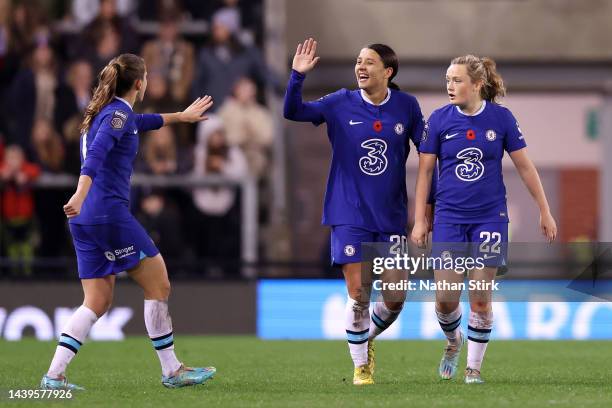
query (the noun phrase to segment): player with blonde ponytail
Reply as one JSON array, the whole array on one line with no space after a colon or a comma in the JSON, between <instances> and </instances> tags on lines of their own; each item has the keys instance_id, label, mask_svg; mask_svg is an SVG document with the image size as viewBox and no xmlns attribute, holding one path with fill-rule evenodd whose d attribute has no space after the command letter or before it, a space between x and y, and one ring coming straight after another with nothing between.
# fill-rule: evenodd
<instances>
[{"instance_id":1,"label":"player with blonde ponytail","mask_svg":"<svg viewBox=\"0 0 612 408\"><path fill-rule=\"evenodd\" d=\"M426 203L432 184L431 180L437 160L439 173L436 185L432 256L445 258L467 256L480 259L485 267L469 271L468 280L491 282L494 278L498 267L505 264L508 238L508 214L501 162L505 151L509 154L521 178L540 209L540 229L549 242L555 239L557 231L537 170L527 155L526 143L518 123L510 111L498 103L506 93L505 86L493 60L465 54L452 60L446 74L447 93L451 103L431 113L426 131L421 142L416 192L415 224L411 236L413 241L420 247L424 246L429 226L426 215ZM468 385L482 383L480 371L493 324L491 301L492 294L490 290L470 290L470 308L467 337L468 347L465 381ZM436 291L436 314L447 341L438 372L442 379L452 379L456 374L460 353L465 337L461 330L462 311L459 303L460 291ZM435 270L435 282L463 283L464 276L452 270Z\"/></svg>"}]
</instances>

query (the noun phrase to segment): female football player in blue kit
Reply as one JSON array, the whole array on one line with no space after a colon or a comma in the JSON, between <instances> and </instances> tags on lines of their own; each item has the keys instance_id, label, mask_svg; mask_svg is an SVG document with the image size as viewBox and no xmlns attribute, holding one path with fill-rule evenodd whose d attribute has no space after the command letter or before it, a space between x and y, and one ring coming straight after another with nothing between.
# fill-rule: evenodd
<instances>
[{"instance_id":1,"label":"female football player in blue kit","mask_svg":"<svg viewBox=\"0 0 612 408\"><path fill-rule=\"evenodd\" d=\"M508 217L505 188L502 175L502 157L507 151L521 178L540 209L540 228L549 242L556 238L557 228L536 168L528 157L524 137L516 119L508 109L498 104L498 98L505 96L505 87L492 59L468 55L453 59L446 73L447 92L451 103L432 113L420 145L420 155L416 191L415 224L410 238L420 247L425 245L428 223L425 215L432 174L437 160L439 174L436 186L432 256L445 259L466 256L479 259L483 267L471 269L469 276L470 281L491 282L495 276L497 267L504 264L508 239ZM468 347L465 383L472 384L482 383L480 371L493 323L491 296L491 286L478 290L470 290L470 311L467 337ZM438 371L442 379L450 379L455 376L464 336L460 329L462 313L459 302L461 291L441 290L437 285L436 300L436 311L439 322L447 338L447 344ZM464 276L452 270L434 270L436 283L463 283Z\"/></svg>"},{"instance_id":2,"label":"female football player in blue kit","mask_svg":"<svg viewBox=\"0 0 612 408\"><path fill-rule=\"evenodd\" d=\"M64 207L77 256L78 270L84 293L84 302L74 313L62 331L56 351L47 374L41 380L42 389L83 389L66 381L65 370L81 346L94 323L109 309L112 300L116 274L125 270L144 291L144 317L146 329L160 360L162 371L162 385L171 388L200 384L215 374L214 367L192 368L184 366L175 355L171 320L168 310L170 284L163 258L143 228L129 212L130 181L132 166L138 147L138 133L180 122L194 123L207 118L201 115L213 105L211 97L198 98L183 112L166 114L137 114L133 112L134 103L143 99L147 84L147 75L144 59L132 54L123 54L110 61L100 74L99 83L85 114L81 129L81 173L76 191Z\"/></svg>"},{"instance_id":3,"label":"female football player in blue kit","mask_svg":"<svg viewBox=\"0 0 612 408\"><path fill-rule=\"evenodd\" d=\"M324 204L323 224L331 226L331 255L333 264L341 265L348 291L345 322L349 350L355 367L353 383L357 385L372 384L374 364L373 339L393 323L402 309L405 293L375 303L371 318L369 310L369 288L362 287L361 255L361 242L392 242L398 248L405 244L407 220L407 202L405 164L410 149L409 139L417 146L425 126L417 99L401 91L392 81L398 70L398 59L391 48L382 44L373 44L362 49L357 57L354 71L358 86L357 90L342 89L313 102L302 102L302 85L307 73L315 67L319 59L316 55L317 43L311 37L297 47L285 98L284 111L285 118L297 121L311 122L316 125L327 122L327 132L333 151Z\"/></svg>"}]
</instances>

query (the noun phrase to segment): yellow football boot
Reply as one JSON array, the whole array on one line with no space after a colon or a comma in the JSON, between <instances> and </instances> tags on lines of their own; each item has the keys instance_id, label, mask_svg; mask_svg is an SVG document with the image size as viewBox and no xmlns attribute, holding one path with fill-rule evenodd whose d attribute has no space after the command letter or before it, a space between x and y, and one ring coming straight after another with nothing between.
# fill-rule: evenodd
<instances>
[{"instance_id":1,"label":"yellow football boot","mask_svg":"<svg viewBox=\"0 0 612 408\"><path fill-rule=\"evenodd\" d=\"M373 343L374 339L370 339L368 343L368 368L372 376L374 375L375 367L375 348Z\"/></svg>"},{"instance_id":2,"label":"yellow football boot","mask_svg":"<svg viewBox=\"0 0 612 408\"><path fill-rule=\"evenodd\" d=\"M367 385L374 384L374 380L367 364L362 366L357 367L354 369L354 373L353 384L356 385Z\"/></svg>"}]
</instances>

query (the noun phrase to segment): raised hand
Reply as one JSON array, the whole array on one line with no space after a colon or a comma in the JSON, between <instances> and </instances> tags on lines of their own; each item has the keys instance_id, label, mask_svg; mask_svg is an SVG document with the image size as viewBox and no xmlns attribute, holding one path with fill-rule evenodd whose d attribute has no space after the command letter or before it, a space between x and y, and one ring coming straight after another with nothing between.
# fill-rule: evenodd
<instances>
[{"instance_id":1,"label":"raised hand","mask_svg":"<svg viewBox=\"0 0 612 408\"><path fill-rule=\"evenodd\" d=\"M314 68L318 61L319 61L320 57L314 55L316 54L317 43L314 39L310 38L303 43L298 44L296 52L294 56L292 65L292 69L301 73L304 74L308 72Z\"/></svg>"},{"instance_id":2,"label":"raised hand","mask_svg":"<svg viewBox=\"0 0 612 408\"><path fill-rule=\"evenodd\" d=\"M206 95L203 97L199 97L189 106L183 111L179 113L179 118L181 122L185 122L190 123L199 122L208 119L208 117L202 114L207 111L213 105L213 101L211 96Z\"/></svg>"}]
</instances>

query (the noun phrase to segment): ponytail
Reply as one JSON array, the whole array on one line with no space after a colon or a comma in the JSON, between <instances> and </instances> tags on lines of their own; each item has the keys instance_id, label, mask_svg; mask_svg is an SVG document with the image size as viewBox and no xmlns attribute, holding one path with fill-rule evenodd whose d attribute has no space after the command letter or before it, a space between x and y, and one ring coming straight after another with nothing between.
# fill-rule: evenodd
<instances>
[{"instance_id":1,"label":"ponytail","mask_svg":"<svg viewBox=\"0 0 612 408\"><path fill-rule=\"evenodd\" d=\"M92 99L89 103L85 111L83 121L80 127L80 132L83 133L87 132L95 116L99 113L102 108L112 100L115 95L117 82L117 79L120 73L120 66L114 58L104 67L99 76L99 81L97 86L94 91Z\"/></svg>"},{"instance_id":2,"label":"ponytail","mask_svg":"<svg viewBox=\"0 0 612 408\"><path fill-rule=\"evenodd\" d=\"M499 103L499 99L506 95L506 89L501 76L497 71L495 62L491 58L485 57L481 58L473 55L464 55L466 56L457 57L452 60L451 64L465 65L467 69L468 75L473 82L482 81L482 86L480 90L480 95L483 100Z\"/></svg>"},{"instance_id":3,"label":"ponytail","mask_svg":"<svg viewBox=\"0 0 612 408\"><path fill-rule=\"evenodd\" d=\"M498 100L506 95L506 90L501 75L497 71L495 61L487 57L481 59L486 75L486 80L480 92L483 99L498 103Z\"/></svg>"},{"instance_id":4,"label":"ponytail","mask_svg":"<svg viewBox=\"0 0 612 408\"><path fill-rule=\"evenodd\" d=\"M93 121L93 119L101 110L106 105L116 96L123 96L130 90L137 79L144 79L144 75L146 70L144 61L141 57L131 54L122 54L109 62L100 73L98 79L98 84L94 91L93 96L86 109L84 114L84 118L79 130L82 134L88 131Z\"/></svg>"},{"instance_id":5,"label":"ponytail","mask_svg":"<svg viewBox=\"0 0 612 408\"><path fill-rule=\"evenodd\" d=\"M388 84L388 88L398 91L400 90L400 88L397 84L393 82L389 82Z\"/></svg>"}]
</instances>

